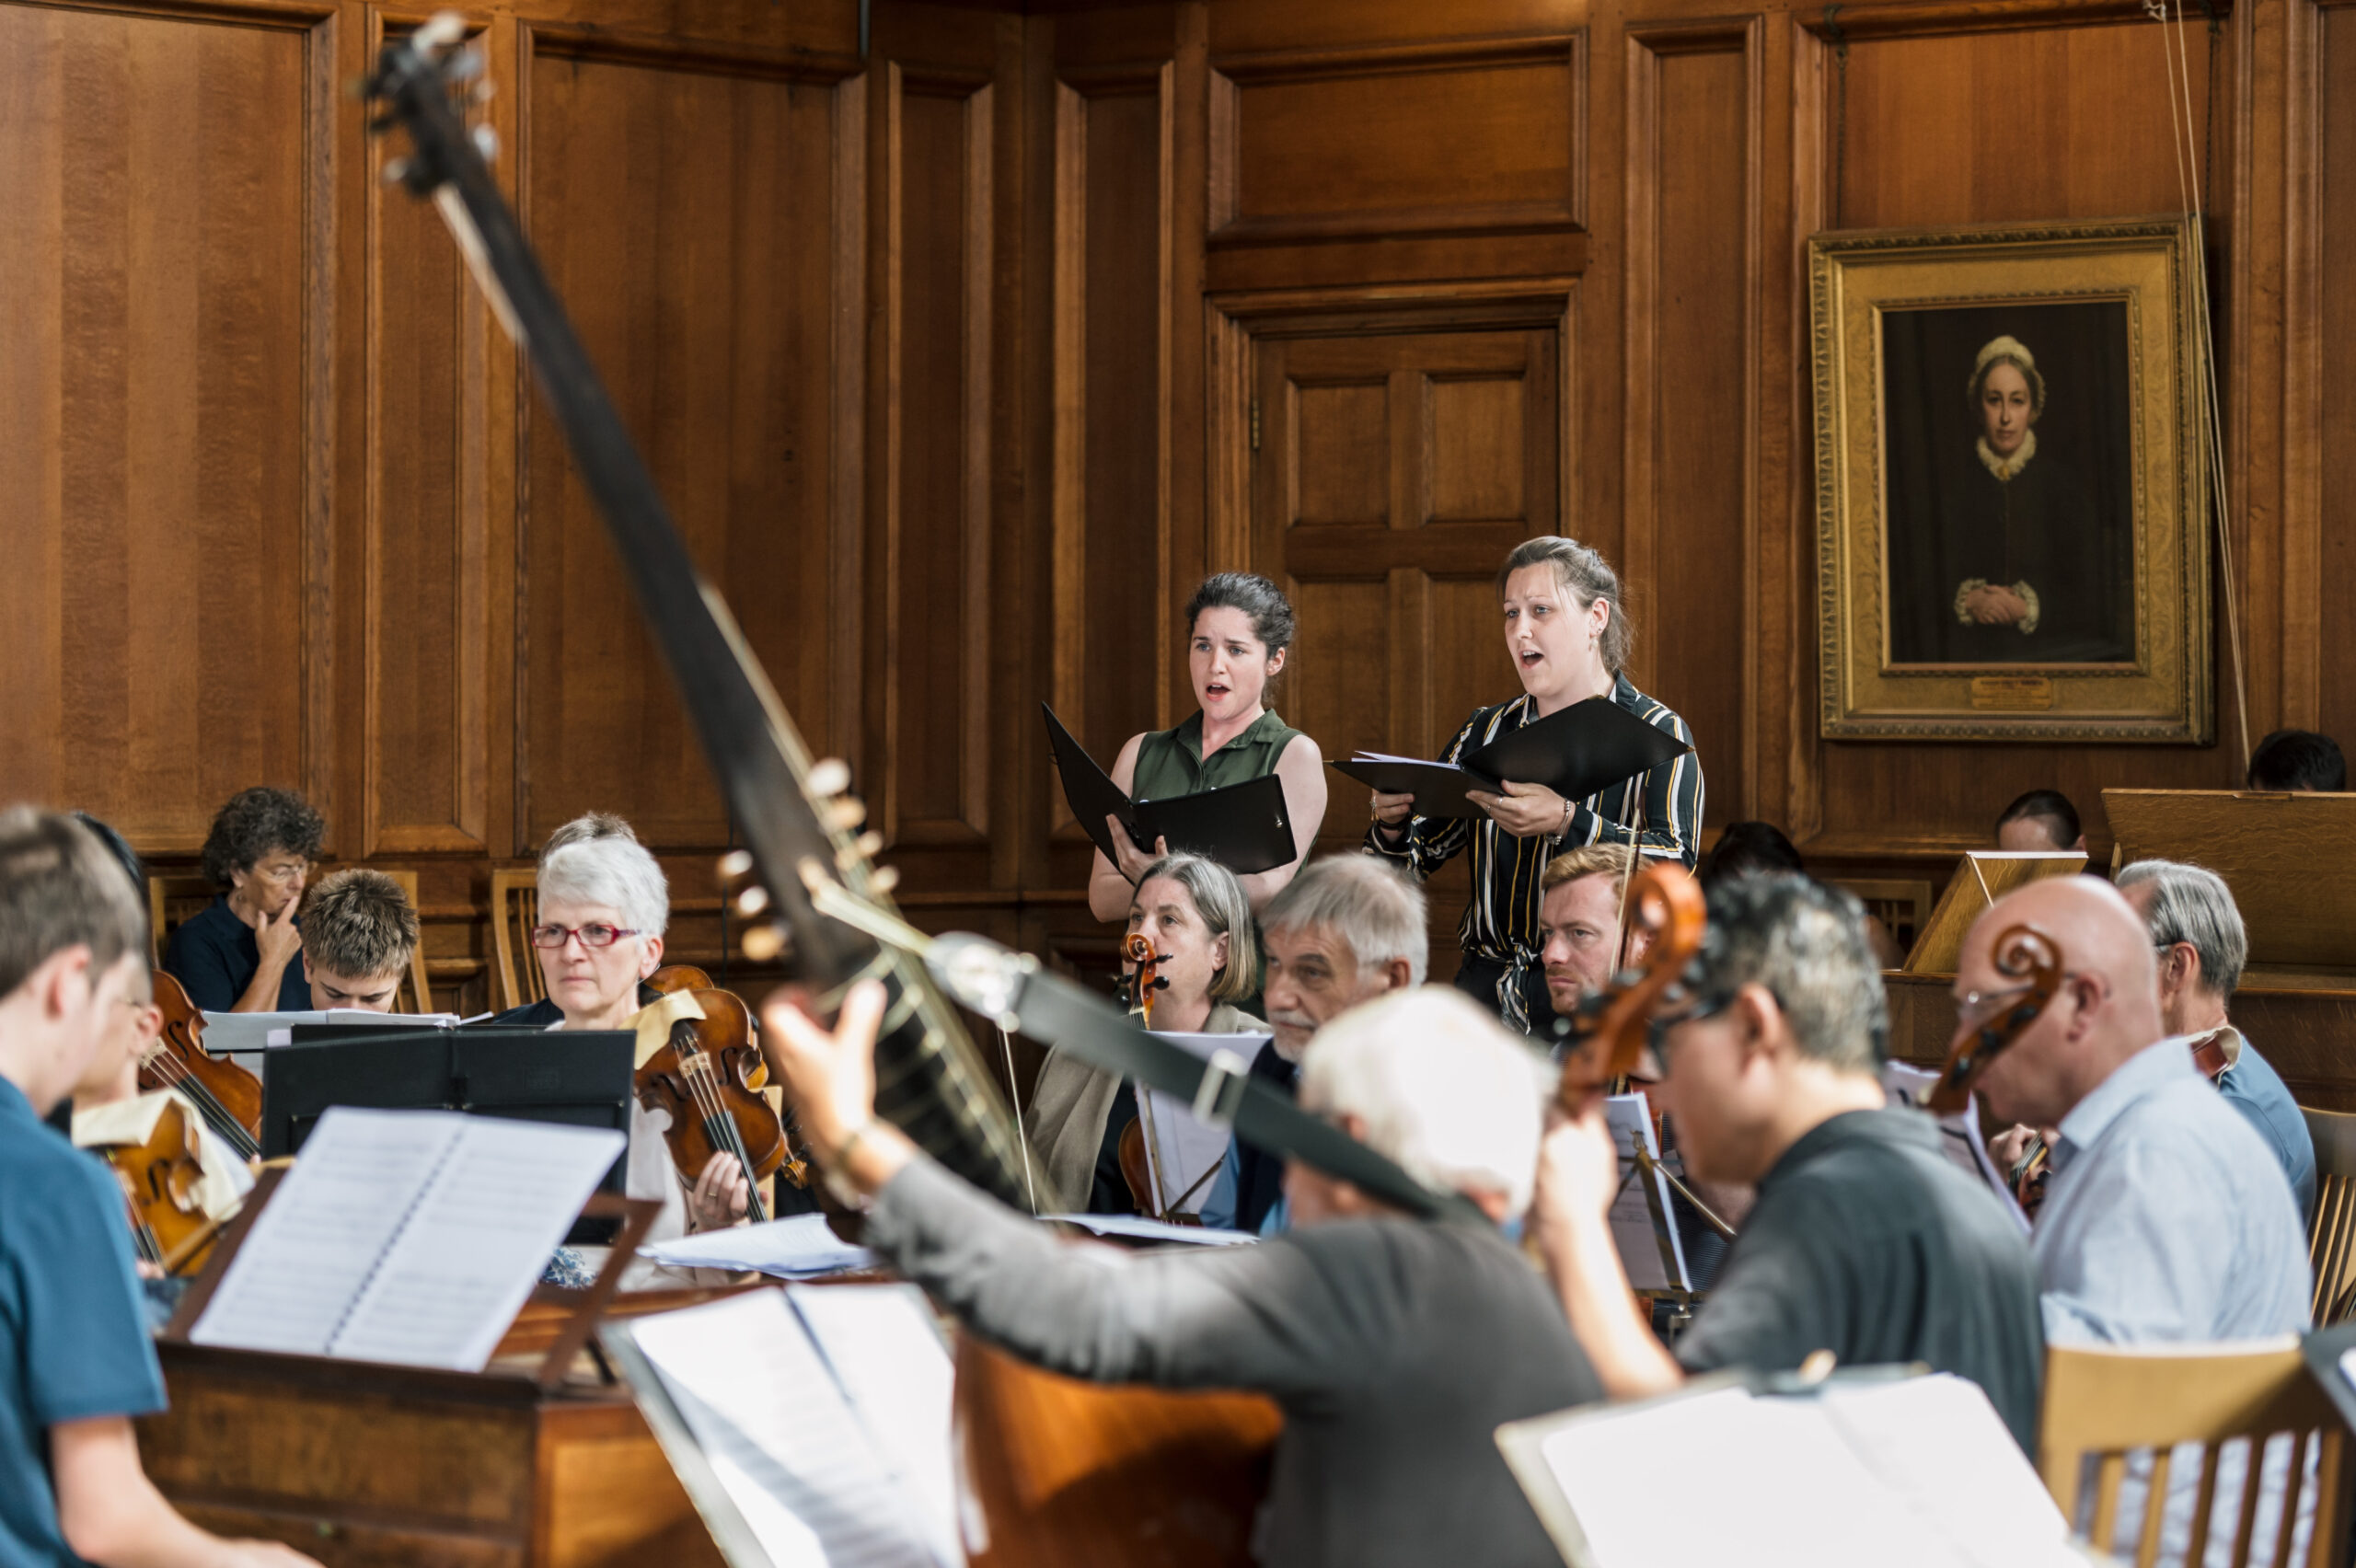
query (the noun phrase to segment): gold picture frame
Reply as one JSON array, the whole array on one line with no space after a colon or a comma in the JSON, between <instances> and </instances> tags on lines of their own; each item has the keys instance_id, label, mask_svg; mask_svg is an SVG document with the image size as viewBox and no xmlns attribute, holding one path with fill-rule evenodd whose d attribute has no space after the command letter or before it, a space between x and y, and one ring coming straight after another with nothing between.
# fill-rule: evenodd
<instances>
[{"instance_id":1,"label":"gold picture frame","mask_svg":"<svg viewBox=\"0 0 2356 1568\"><path fill-rule=\"evenodd\" d=\"M2213 686L2207 522L2207 409L2198 391L2197 250L2184 218L1818 234L1809 242L1819 536L1820 732L1828 738L2212 743Z\"/></svg>"}]
</instances>

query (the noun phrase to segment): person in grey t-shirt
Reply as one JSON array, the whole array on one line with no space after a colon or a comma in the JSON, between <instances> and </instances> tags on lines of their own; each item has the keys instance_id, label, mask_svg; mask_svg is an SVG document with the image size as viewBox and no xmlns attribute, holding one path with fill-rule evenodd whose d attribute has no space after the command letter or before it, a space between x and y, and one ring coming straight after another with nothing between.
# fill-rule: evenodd
<instances>
[{"instance_id":1,"label":"person in grey t-shirt","mask_svg":"<svg viewBox=\"0 0 2356 1568\"><path fill-rule=\"evenodd\" d=\"M831 1034L786 999L769 1004L764 1041L830 1182L872 1196L864 1240L987 1340L1058 1373L1103 1381L1260 1390L1284 1412L1269 1495L1253 1542L1261 1562L1339 1568L1535 1568L1559 1560L1493 1441L1497 1425L1595 1400L1598 1382L1541 1278L1492 1226L1476 1219L1416 1221L1297 1161L1285 1174L1292 1230L1257 1244L1136 1253L1067 1243L966 1185L873 1115L873 1038L883 994L872 983L853 989ZM1491 1221L1507 1221L1526 1206L1540 1135L1542 1060L1459 993L1427 986L1387 997L1334 1018L1313 1037L1303 1063L1299 1100L1434 1188L1464 1193Z\"/></svg>"},{"instance_id":2,"label":"person in grey t-shirt","mask_svg":"<svg viewBox=\"0 0 2356 1568\"><path fill-rule=\"evenodd\" d=\"M1599 1104L1556 1126L1544 1142L1535 1219L1541 1247L1570 1321L1613 1398L1668 1393L1690 1375L1734 1366L1769 1372L1795 1369L1819 1349L1847 1366L1921 1362L1978 1383L2025 1450L2033 1448L2042 1361L2035 1274L2027 1245L1992 1193L1946 1159L1935 1123L1919 1111L1888 1108L1880 1079L1887 1005L1857 899L1793 873L1757 873L1721 883L1709 893L1709 929L1683 1011L1665 1023L1659 1093L1691 1173L1711 1181L1758 1184L1758 1195L1707 1297L1671 1356L1636 1311L1606 1216L1620 1182L1617 1154Z\"/></svg>"}]
</instances>

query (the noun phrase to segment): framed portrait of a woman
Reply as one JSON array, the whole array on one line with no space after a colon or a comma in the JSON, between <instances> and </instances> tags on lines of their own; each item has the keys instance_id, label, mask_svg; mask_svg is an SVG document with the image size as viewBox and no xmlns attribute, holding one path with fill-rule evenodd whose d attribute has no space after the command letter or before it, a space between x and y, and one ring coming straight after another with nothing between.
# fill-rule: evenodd
<instances>
[{"instance_id":1,"label":"framed portrait of a woman","mask_svg":"<svg viewBox=\"0 0 2356 1568\"><path fill-rule=\"evenodd\" d=\"M1826 233L1810 240L1819 525L1821 730L1829 737L2176 741L2206 744L2212 737L2212 672L2207 547L2206 409L2198 392L2193 246L2182 219L2161 218L1958 230Z\"/></svg>"}]
</instances>

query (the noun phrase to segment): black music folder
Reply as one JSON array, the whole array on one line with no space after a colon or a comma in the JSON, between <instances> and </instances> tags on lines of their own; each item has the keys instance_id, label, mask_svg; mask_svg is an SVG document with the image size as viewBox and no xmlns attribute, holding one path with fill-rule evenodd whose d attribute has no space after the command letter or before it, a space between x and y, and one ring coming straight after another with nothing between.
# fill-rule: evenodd
<instances>
[{"instance_id":1,"label":"black music folder","mask_svg":"<svg viewBox=\"0 0 2356 1568\"><path fill-rule=\"evenodd\" d=\"M1157 840L1166 839L1172 851L1198 854L1218 861L1239 875L1250 875L1290 863L1299 857L1281 781L1274 773L1247 782L1184 796L1132 801L1068 732L1045 702L1041 707L1069 808L1099 848L1117 865L1118 857L1105 817L1117 817L1136 847L1150 856Z\"/></svg>"},{"instance_id":2,"label":"black music folder","mask_svg":"<svg viewBox=\"0 0 2356 1568\"><path fill-rule=\"evenodd\" d=\"M1466 797L1469 790L1502 794L1502 780L1543 785L1576 802L1690 751L1692 747L1604 696L1599 695L1504 734L1491 744L1467 751L1456 764L1360 752L1331 766L1380 792L1414 794L1415 813L1429 817L1475 818L1486 814Z\"/></svg>"}]
</instances>

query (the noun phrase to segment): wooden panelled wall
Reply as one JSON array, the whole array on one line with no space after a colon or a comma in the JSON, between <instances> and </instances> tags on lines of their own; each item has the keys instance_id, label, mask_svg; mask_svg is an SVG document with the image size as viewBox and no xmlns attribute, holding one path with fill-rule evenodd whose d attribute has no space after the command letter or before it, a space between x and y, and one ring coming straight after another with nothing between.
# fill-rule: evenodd
<instances>
[{"instance_id":1,"label":"wooden panelled wall","mask_svg":"<svg viewBox=\"0 0 2356 1568\"><path fill-rule=\"evenodd\" d=\"M1828 744L1815 735L1814 533L1803 245L1816 229L2127 215L2181 207L2161 30L2122 0L1937 0L1727 10L1714 0L1305 0L987 8L876 0L864 59L852 0L527 0L482 11L502 173L705 568L724 588L814 748L850 758L918 915L1094 963L1106 951L1080 900L1083 841L1060 807L1035 715L1046 698L1099 755L1188 710L1177 608L1205 570L1248 565L1288 581L1303 629L1277 705L1333 754L1435 747L1473 703L1512 691L1487 579L1512 539L1552 528L1592 539L1623 568L1640 634L1633 676L1693 721L1708 772L1710 821L1768 816L1830 866L1934 875L2022 789L2228 785L2239 774L2232 659L2219 630L2220 745L2203 749ZM436 225L374 176L381 156L342 86L410 13L344 0L0 0L0 606L11 651L0 692L0 794L87 806L166 865L188 861L219 801L254 781L301 787L330 817L329 856L419 869L436 985L481 1006L488 877L583 809L621 811L674 866L681 951L714 951L716 907L700 871L729 827L560 441ZM2356 357L2332 352L2356 316L2356 12L2311 0L2216 0L2185 29L2195 163L2209 193L2250 729L2314 724L2356 739L2356 646L2326 619L2356 586ZM1326 840L1356 837L1357 790L1338 783Z\"/></svg>"}]
</instances>

